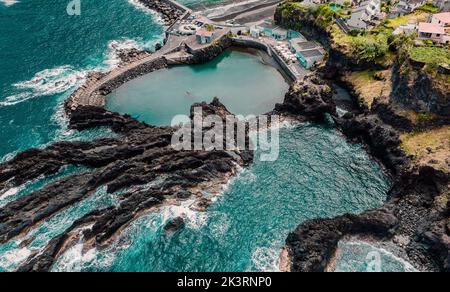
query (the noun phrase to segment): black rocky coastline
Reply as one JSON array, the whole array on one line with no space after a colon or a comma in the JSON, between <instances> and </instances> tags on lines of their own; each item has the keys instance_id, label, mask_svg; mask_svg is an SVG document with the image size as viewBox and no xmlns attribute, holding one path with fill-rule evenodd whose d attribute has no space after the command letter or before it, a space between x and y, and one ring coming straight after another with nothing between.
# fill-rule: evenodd
<instances>
[{"instance_id":1,"label":"black rocky coastline","mask_svg":"<svg viewBox=\"0 0 450 292\"><path fill-rule=\"evenodd\" d=\"M205 209L209 203L202 195L202 191L224 183L235 174L237 166L248 166L254 157L252 152L206 151L175 151L170 147L172 135L176 129L169 127L154 127L138 121L128 116L110 112L102 108L85 106L74 109L66 108L69 115L70 128L82 131L98 127L110 127L119 138L106 138L88 142L58 142L44 149L31 149L0 165L0 190L15 187L42 176L55 174L65 165L81 165L90 168L85 173L72 175L17 200L0 209L0 243L4 243L23 234L46 219L50 218L62 210L91 195L100 187L106 187L108 192L122 192L119 206L95 211L78 220L62 234L51 240L42 252L33 255L20 267L18 271L49 271L60 254L81 238L89 246L100 248L108 245L118 233L140 215L166 204L190 198L196 198L199 211ZM450 224L449 204L440 207L436 202L439 197L449 192L448 187L449 175L428 167L413 167L401 149L398 131L384 122L377 113L365 110L338 117L330 88L322 78L316 75L309 75L303 80L293 84L286 95L284 103L276 105L274 112L303 121L322 122L332 117L337 126L352 142L366 144L371 155L385 165L393 177L393 185L386 203L382 208L365 212L359 215L345 215L334 218L310 220L301 224L287 237L286 246L291 264L290 271L324 271L335 254L338 242L348 235L368 236L396 242L398 237L407 238L402 245L413 264L425 270L450 271ZM195 52L189 62L193 64L210 61L231 45L231 41L225 37L221 42L207 49ZM230 114L217 99L210 104L196 104L203 107L205 113ZM167 231L173 231L183 226L182 220L167 225Z\"/></svg>"},{"instance_id":2,"label":"black rocky coastline","mask_svg":"<svg viewBox=\"0 0 450 292\"><path fill-rule=\"evenodd\" d=\"M335 255L338 242L348 236L391 241L405 251L408 260L419 270L434 271L450 271L450 204L446 203L450 195L449 185L450 177L448 173L435 169L430 165L416 166L401 148L400 133L437 126L449 124L448 111L449 92L434 85L430 80L430 76L419 70L401 70L402 65L413 69L414 65L399 59L392 64L378 64L371 62L359 62L332 43L330 33L320 25L312 15L301 10L294 10L291 15L282 15L278 9L274 19L283 26L299 30L304 34L320 42L329 52L327 60L318 70L322 79L337 83L350 92L357 105L351 111L342 117L332 116L337 126L350 142L363 143L370 155L385 167L393 182L387 201L383 207L377 210L371 210L359 215L345 215L334 218L311 220L299 225L287 238L286 244L291 271L325 271ZM349 84L345 82L343 77L346 72L366 70L375 68L381 70L391 69L393 90L391 98L399 104L385 103L375 100L371 110L360 103L357 95ZM419 111L430 111L441 116L431 123L415 125L396 112L399 106ZM414 72L409 75L404 72Z\"/></svg>"},{"instance_id":3,"label":"black rocky coastline","mask_svg":"<svg viewBox=\"0 0 450 292\"><path fill-rule=\"evenodd\" d=\"M388 194L387 201L382 208L365 212L359 215L346 214L335 218L309 220L299 225L296 230L290 233L286 241L286 248L290 264L289 271L314 272L327 270L336 253L339 241L350 236L386 241L391 241L405 251L408 260L419 270L432 271L450 271L450 204L446 200L450 193L449 187L450 175L430 166L415 166L401 148L400 135L397 129L385 123L379 116L379 109L367 110L355 110L339 118L336 114L335 103L324 80L317 76L307 76L304 80L293 86L287 95L284 104L276 106L278 110L300 119L321 122L327 114L332 117L336 125L351 143L363 143L371 156L384 166L394 183Z\"/></svg>"},{"instance_id":4,"label":"black rocky coastline","mask_svg":"<svg viewBox=\"0 0 450 292\"><path fill-rule=\"evenodd\" d=\"M101 139L90 142L64 142L56 143L44 149L31 149L20 154L10 161L0 166L0 188L10 188L45 175L53 174L66 165L80 165L89 167L89 171L69 176L8 204L0 210L0 243L4 243L20 235L66 208L91 195L100 188L105 187L108 193L120 192L120 202L118 206L93 211L75 222L70 228L49 242L42 252L33 255L20 267L18 271L49 271L58 256L80 238L89 246L100 248L105 246L124 228L140 215L166 204L176 203L190 198L196 201L194 208L204 211L210 202L203 195L203 191L220 192L220 186L226 183L236 172L238 166L245 167L253 161L253 153L249 151L178 151L173 149L171 141L175 128L167 127L154 127L135 120L129 116L110 112L98 107L80 107L70 115L70 129L83 130L99 127L109 127L120 137L108 139ZM192 107L202 107L204 113L214 113L224 118L231 113L216 99L210 104L196 104ZM167 229L172 230L176 227L172 226ZM177 221L178 226L183 224Z\"/></svg>"},{"instance_id":5,"label":"black rocky coastline","mask_svg":"<svg viewBox=\"0 0 450 292\"><path fill-rule=\"evenodd\" d=\"M174 6L169 4L168 2L159 0L137 0L146 7L159 13L164 23L169 26L173 24L182 16L184 12L179 9L175 8Z\"/></svg>"}]
</instances>

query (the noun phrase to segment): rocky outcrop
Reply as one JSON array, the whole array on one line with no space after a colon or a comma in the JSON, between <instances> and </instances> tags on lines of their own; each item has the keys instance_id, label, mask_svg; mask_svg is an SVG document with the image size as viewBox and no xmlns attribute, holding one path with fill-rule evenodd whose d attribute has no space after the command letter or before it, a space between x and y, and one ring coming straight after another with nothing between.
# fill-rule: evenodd
<instances>
[{"instance_id":1,"label":"rocky outcrop","mask_svg":"<svg viewBox=\"0 0 450 292\"><path fill-rule=\"evenodd\" d=\"M326 119L326 114L336 115L336 107L333 100L333 93L330 87L321 79L315 75L309 75L293 84L286 95L283 103L275 105L275 112L278 113L290 115L299 119L318 122L322 122Z\"/></svg>"},{"instance_id":2,"label":"rocky outcrop","mask_svg":"<svg viewBox=\"0 0 450 292\"><path fill-rule=\"evenodd\" d=\"M450 117L450 96L448 77L447 75L437 74L442 76L433 76L425 70L421 69L416 69L406 61L403 65L396 64L393 68L393 90L391 95L391 99L401 104L406 108L412 109L417 112L431 112L446 117Z\"/></svg>"},{"instance_id":3,"label":"rocky outcrop","mask_svg":"<svg viewBox=\"0 0 450 292\"><path fill-rule=\"evenodd\" d=\"M164 230L168 233L175 232L183 228L184 228L185 224L184 219L181 217L176 217L176 218L169 220L169 222L165 225Z\"/></svg>"},{"instance_id":4,"label":"rocky outcrop","mask_svg":"<svg viewBox=\"0 0 450 292\"><path fill-rule=\"evenodd\" d=\"M335 119L340 128L347 137L355 142L366 144L371 154L382 162L390 170L395 174L399 174L401 170L407 167L409 163L409 160L401 148L401 143L398 131L387 125L380 120L377 115L366 114L360 115L356 115L349 113L340 118Z\"/></svg>"},{"instance_id":5,"label":"rocky outcrop","mask_svg":"<svg viewBox=\"0 0 450 292\"><path fill-rule=\"evenodd\" d=\"M95 193L99 188L106 187L107 193L122 192L118 206L95 211L78 220L60 236L52 240L41 254L33 256L21 267L20 271L46 271L50 269L56 257L76 240L81 239L94 246L101 246L112 240L115 235L142 213L162 205L170 198L170 201L192 197L201 200L202 196L199 190L208 190L213 193L220 191L220 187L235 173L237 166L246 166L252 161L253 155L251 151L228 151L224 150L200 151L177 151L171 146L172 134L178 129L153 127L137 121L128 116L109 112L103 109L94 107L82 107L71 113L70 128L82 130L100 126L109 127L118 134L119 138L95 140L91 142L64 142L56 143L44 149L32 149L20 154L10 161L0 166L0 188L8 188L17 186L43 175L55 174L63 165L82 165L90 167L88 171L66 177L35 192L18 199L0 209L0 243L4 243L79 201ZM223 117L231 113L216 99L212 104L202 104L206 111Z\"/></svg>"},{"instance_id":6,"label":"rocky outcrop","mask_svg":"<svg viewBox=\"0 0 450 292\"><path fill-rule=\"evenodd\" d=\"M286 241L287 249L292 261L291 272L321 272L325 271L328 264L335 253L339 242L345 235L355 235L363 233L368 233L376 236L380 238L389 237L392 229L397 225L397 219L391 213L385 210L367 211L360 215L352 215L348 214L331 219L317 219L308 221L298 226L294 232L290 233Z\"/></svg>"},{"instance_id":7,"label":"rocky outcrop","mask_svg":"<svg viewBox=\"0 0 450 292\"><path fill-rule=\"evenodd\" d=\"M431 168L424 167L404 173L397 178L389 195L389 199L383 207L379 209L365 212L360 215L344 215L329 219L317 219L308 221L298 226L296 230L290 233L286 241L287 250L292 263L290 267L292 271L314 272L325 271L330 261L336 253L339 241L347 236L357 236L380 240L391 240L405 251L409 261L421 270L432 271L449 271L449 238L448 223L450 219L449 206L442 208L435 204L436 198L449 190L448 186L449 176L438 172ZM407 240L397 240L402 238Z\"/></svg>"},{"instance_id":8,"label":"rocky outcrop","mask_svg":"<svg viewBox=\"0 0 450 292\"><path fill-rule=\"evenodd\" d=\"M161 16L165 24L169 26L175 23L184 13L185 12L181 10L172 5L167 1L155 0L139 0L140 4L141 3L148 8L157 12L160 13Z\"/></svg>"},{"instance_id":9,"label":"rocky outcrop","mask_svg":"<svg viewBox=\"0 0 450 292\"><path fill-rule=\"evenodd\" d=\"M193 49L187 46L187 52L194 56L185 63L190 64L201 64L206 63L212 60L218 56L226 50L232 46L232 40L228 36L224 36L214 41L211 45L200 49Z\"/></svg>"}]
</instances>

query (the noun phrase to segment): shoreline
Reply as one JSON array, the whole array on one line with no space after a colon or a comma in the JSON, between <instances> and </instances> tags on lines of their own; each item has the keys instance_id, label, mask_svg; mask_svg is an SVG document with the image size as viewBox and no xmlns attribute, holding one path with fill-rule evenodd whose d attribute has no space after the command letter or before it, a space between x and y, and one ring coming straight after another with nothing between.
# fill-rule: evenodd
<instances>
[{"instance_id":1,"label":"shoreline","mask_svg":"<svg viewBox=\"0 0 450 292\"><path fill-rule=\"evenodd\" d=\"M418 210L418 215L427 214L420 208L414 209L414 204L410 205L407 191L411 191L412 197L420 203L426 204L427 200L422 197L432 195L432 191L424 180L428 178L434 182L440 180L440 174L432 170L424 168L408 170L404 164L404 157L397 153L398 147L391 135L393 132L378 122L377 117L364 112L359 112L348 115L342 118L334 118L337 127L351 143L362 143L369 156L383 168L392 178L393 186L382 208L375 210L369 210L363 214L355 215L346 215L328 219L312 220L301 224L298 228L299 232L290 238L299 235L300 239L308 238L302 231L302 226L320 228L326 232L327 228L334 227L345 235L370 236L374 233L380 235L380 239L375 239L378 243L387 238L393 241L392 229L398 224L395 212L414 212ZM66 112L70 115L90 106L103 108L105 104L105 99L108 93L134 78L177 64L197 64L211 60L233 46L233 41L225 33L216 43L193 50L177 51L183 45L180 41L179 46L160 47L156 52L150 55L140 55L135 59L125 63L107 73L103 74L93 72L84 85L79 88L65 103ZM330 269L335 263L337 248L332 253L332 243L325 252L328 261L323 270ZM292 254L283 250L284 256L288 256L287 262L291 269L298 259L293 259ZM293 113L303 117L311 112L300 111ZM310 268L323 268L319 265L311 265ZM260 50L257 48L244 48L244 50ZM405 229L414 224L407 222ZM432 266L431 259L427 259ZM305 101L297 97L303 103ZM380 147L385 148L381 152ZM408 234L404 236L413 237ZM419 192L423 190L424 194Z\"/></svg>"}]
</instances>

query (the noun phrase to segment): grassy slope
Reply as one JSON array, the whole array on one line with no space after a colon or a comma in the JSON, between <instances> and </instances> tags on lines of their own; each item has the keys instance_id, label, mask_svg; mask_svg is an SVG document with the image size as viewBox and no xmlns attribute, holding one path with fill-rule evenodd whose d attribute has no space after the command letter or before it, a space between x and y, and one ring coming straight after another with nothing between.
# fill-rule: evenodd
<instances>
[{"instance_id":1,"label":"grassy slope","mask_svg":"<svg viewBox=\"0 0 450 292\"><path fill-rule=\"evenodd\" d=\"M345 77L345 81L351 83L356 92L360 97L362 102L370 109L375 98L383 97L388 98L392 90L392 83L390 82L391 74L390 70L383 71L369 70L365 70L367 71L352 72ZM377 80L375 77L376 74L382 74L385 80Z\"/></svg>"},{"instance_id":2,"label":"grassy slope","mask_svg":"<svg viewBox=\"0 0 450 292\"><path fill-rule=\"evenodd\" d=\"M416 162L421 165L431 163L433 166L450 173L450 166L449 168L450 159L449 155L450 151L450 126L443 126L443 127L416 133L409 133L401 135L402 146L406 153L414 156Z\"/></svg>"}]
</instances>

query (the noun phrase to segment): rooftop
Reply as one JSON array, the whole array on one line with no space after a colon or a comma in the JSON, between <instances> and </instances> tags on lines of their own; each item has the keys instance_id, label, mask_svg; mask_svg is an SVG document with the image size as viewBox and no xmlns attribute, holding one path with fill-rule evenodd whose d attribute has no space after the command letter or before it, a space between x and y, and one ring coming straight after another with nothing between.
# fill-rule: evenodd
<instances>
[{"instance_id":1,"label":"rooftop","mask_svg":"<svg viewBox=\"0 0 450 292\"><path fill-rule=\"evenodd\" d=\"M445 33L444 27L441 26L437 24L429 23L425 23L421 22L420 24L419 22L419 32L424 33L442 34L446 34Z\"/></svg>"},{"instance_id":2,"label":"rooftop","mask_svg":"<svg viewBox=\"0 0 450 292\"><path fill-rule=\"evenodd\" d=\"M323 56L324 55L321 51L317 49L315 49L311 50L301 51L300 53L303 57L307 58Z\"/></svg>"},{"instance_id":3,"label":"rooftop","mask_svg":"<svg viewBox=\"0 0 450 292\"><path fill-rule=\"evenodd\" d=\"M319 47L319 46L316 42L308 41L304 41L302 42L296 42L295 45L300 51L313 49Z\"/></svg>"},{"instance_id":4,"label":"rooftop","mask_svg":"<svg viewBox=\"0 0 450 292\"><path fill-rule=\"evenodd\" d=\"M207 29L198 29L196 33L197 36L210 37L212 37L214 33L214 32L206 30Z\"/></svg>"},{"instance_id":5,"label":"rooftop","mask_svg":"<svg viewBox=\"0 0 450 292\"><path fill-rule=\"evenodd\" d=\"M442 13L434 14L433 17L439 20L443 23L450 23L450 12L446 12Z\"/></svg>"}]
</instances>

